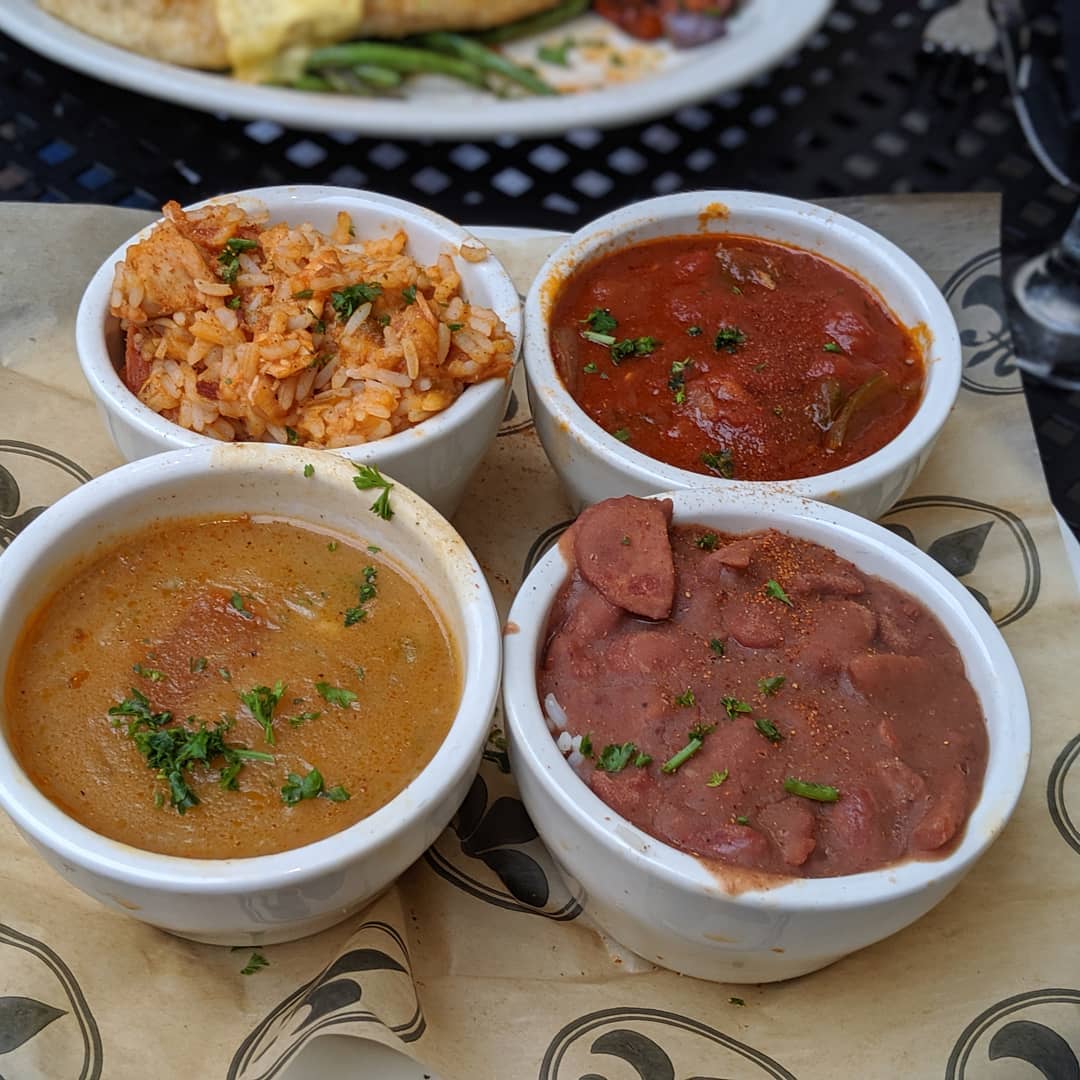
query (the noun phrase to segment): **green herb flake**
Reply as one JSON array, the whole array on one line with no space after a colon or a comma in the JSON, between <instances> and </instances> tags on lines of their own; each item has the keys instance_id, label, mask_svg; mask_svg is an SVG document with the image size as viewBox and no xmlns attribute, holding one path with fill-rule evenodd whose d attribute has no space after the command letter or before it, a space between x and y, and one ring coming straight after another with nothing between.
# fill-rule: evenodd
<instances>
[{"instance_id":1,"label":"green herb flake","mask_svg":"<svg viewBox=\"0 0 1080 1080\"><path fill-rule=\"evenodd\" d=\"M358 605L347 609L344 614L343 623L345 627L350 627L365 620L368 613L362 606Z\"/></svg>"},{"instance_id":2,"label":"green herb flake","mask_svg":"<svg viewBox=\"0 0 1080 1080\"><path fill-rule=\"evenodd\" d=\"M767 718L763 717L757 717L754 721L754 726L758 732L772 743L779 743L782 739L782 735L773 722Z\"/></svg>"},{"instance_id":3,"label":"green herb flake","mask_svg":"<svg viewBox=\"0 0 1080 1080\"><path fill-rule=\"evenodd\" d=\"M417 291L415 284L411 284L402 290L402 297L407 307L415 304Z\"/></svg>"},{"instance_id":4,"label":"green herb flake","mask_svg":"<svg viewBox=\"0 0 1080 1080\"><path fill-rule=\"evenodd\" d=\"M231 682L231 672L226 667L220 667L217 672L222 679L227 682Z\"/></svg>"},{"instance_id":5,"label":"green herb flake","mask_svg":"<svg viewBox=\"0 0 1080 1080\"><path fill-rule=\"evenodd\" d=\"M327 550L332 553L338 551L339 543L336 541L330 541L327 545Z\"/></svg>"},{"instance_id":6,"label":"green herb flake","mask_svg":"<svg viewBox=\"0 0 1080 1080\"><path fill-rule=\"evenodd\" d=\"M843 349L838 343L830 341L822 345L823 351L831 353L843 353Z\"/></svg>"},{"instance_id":7,"label":"green herb flake","mask_svg":"<svg viewBox=\"0 0 1080 1080\"><path fill-rule=\"evenodd\" d=\"M590 733L586 733L579 742L578 751L582 756L587 758L593 756L593 747Z\"/></svg>"},{"instance_id":8,"label":"green herb flake","mask_svg":"<svg viewBox=\"0 0 1080 1080\"><path fill-rule=\"evenodd\" d=\"M377 283L359 283L345 287L339 291L334 291L330 293L331 306L341 321L346 321L364 303L372 302L383 293L382 286Z\"/></svg>"},{"instance_id":9,"label":"green herb flake","mask_svg":"<svg viewBox=\"0 0 1080 1080\"><path fill-rule=\"evenodd\" d=\"M394 484L383 477L376 465L353 464L359 474L353 477L353 481L358 490L381 489L381 494L370 507L371 511L384 520L391 520L394 513L390 505L389 497Z\"/></svg>"},{"instance_id":10,"label":"green herb flake","mask_svg":"<svg viewBox=\"0 0 1080 1080\"><path fill-rule=\"evenodd\" d=\"M687 330L687 334L691 337L695 337L700 336L703 332L702 328L697 325L691 325Z\"/></svg>"},{"instance_id":11,"label":"green herb flake","mask_svg":"<svg viewBox=\"0 0 1080 1080\"><path fill-rule=\"evenodd\" d=\"M636 745L632 742L628 742L621 744L611 744L605 747L598 757L596 766L599 770L614 773L620 772L627 767L638 752Z\"/></svg>"},{"instance_id":12,"label":"green herb flake","mask_svg":"<svg viewBox=\"0 0 1080 1080\"><path fill-rule=\"evenodd\" d=\"M537 50L537 56L539 60L555 65L565 67L569 67L568 52L575 44L573 38L567 37L560 43L556 44L550 43L539 46Z\"/></svg>"},{"instance_id":13,"label":"green herb flake","mask_svg":"<svg viewBox=\"0 0 1080 1080\"><path fill-rule=\"evenodd\" d=\"M299 443L299 433L293 428L286 425L285 432L286 430L287 442L290 445L295 445Z\"/></svg>"},{"instance_id":14,"label":"green herb flake","mask_svg":"<svg viewBox=\"0 0 1080 1080\"><path fill-rule=\"evenodd\" d=\"M652 757L649 753L639 752L634 759L633 765L638 768L644 768L653 761Z\"/></svg>"},{"instance_id":15,"label":"green herb flake","mask_svg":"<svg viewBox=\"0 0 1080 1080\"><path fill-rule=\"evenodd\" d=\"M731 288L731 292L735 295L742 295L742 289L737 285L733 285Z\"/></svg>"},{"instance_id":16,"label":"green herb flake","mask_svg":"<svg viewBox=\"0 0 1080 1080\"><path fill-rule=\"evenodd\" d=\"M585 340L591 343L607 347L613 346L616 342L615 336L608 334L604 334L590 330L581 331L581 337Z\"/></svg>"},{"instance_id":17,"label":"green herb flake","mask_svg":"<svg viewBox=\"0 0 1080 1080\"><path fill-rule=\"evenodd\" d=\"M241 298L238 296L232 296L225 301L225 306L232 310L236 310L240 308L241 304Z\"/></svg>"},{"instance_id":18,"label":"green herb flake","mask_svg":"<svg viewBox=\"0 0 1080 1080\"><path fill-rule=\"evenodd\" d=\"M246 976L254 975L260 969L270 966L270 962L259 952L252 952L247 964L241 969L240 974Z\"/></svg>"},{"instance_id":19,"label":"green herb flake","mask_svg":"<svg viewBox=\"0 0 1080 1080\"><path fill-rule=\"evenodd\" d=\"M583 373L588 374L592 374L596 373L598 369L596 364L591 361L583 366Z\"/></svg>"},{"instance_id":20,"label":"green herb flake","mask_svg":"<svg viewBox=\"0 0 1080 1080\"><path fill-rule=\"evenodd\" d=\"M612 334L617 327L617 321L612 315L609 309L595 308L581 322L588 325L589 330L601 334Z\"/></svg>"},{"instance_id":21,"label":"green herb flake","mask_svg":"<svg viewBox=\"0 0 1080 1080\"><path fill-rule=\"evenodd\" d=\"M155 683L164 680L165 676L161 670L154 668L146 667L138 662L133 665L133 671L141 677L146 678Z\"/></svg>"},{"instance_id":22,"label":"green herb flake","mask_svg":"<svg viewBox=\"0 0 1080 1080\"><path fill-rule=\"evenodd\" d=\"M735 326L723 326L717 332L714 339L714 346L717 351L725 351L732 355L747 339L745 333Z\"/></svg>"},{"instance_id":23,"label":"green herb flake","mask_svg":"<svg viewBox=\"0 0 1080 1080\"><path fill-rule=\"evenodd\" d=\"M709 531L698 537L694 542L695 546L702 550L710 552L715 550L719 540L718 534L714 532Z\"/></svg>"},{"instance_id":24,"label":"green herb flake","mask_svg":"<svg viewBox=\"0 0 1080 1080\"><path fill-rule=\"evenodd\" d=\"M696 737L691 737L687 744L661 766L661 771L668 775L672 774L691 757L698 752L703 744L703 739Z\"/></svg>"},{"instance_id":25,"label":"green herb flake","mask_svg":"<svg viewBox=\"0 0 1080 1080\"><path fill-rule=\"evenodd\" d=\"M336 785L333 787L324 789L323 796L333 802L341 802L349 800L351 797L350 793L341 785Z\"/></svg>"},{"instance_id":26,"label":"green herb flake","mask_svg":"<svg viewBox=\"0 0 1080 1080\"><path fill-rule=\"evenodd\" d=\"M302 300L313 299L314 293L312 289L308 288L296 292L292 294L292 299Z\"/></svg>"},{"instance_id":27,"label":"green herb flake","mask_svg":"<svg viewBox=\"0 0 1080 1080\"><path fill-rule=\"evenodd\" d=\"M202 673L208 668L208 659L205 657L198 658L192 657L189 660L189 669L192 674Z\"/></svg>"},{"instance_id":28,"label":"green herb flake","mask_svg":"<svg viewBox=\"0 0 1080 1080\"><path fill-rule=\"evenodd\" d=\"M363 681L366 677L366 672L365 668L361 666L356 666L355 673L358 681Z\"/></svg>"},{"instance_id":29,"label":"green herb flake","mask_svg":"<svg viewBox=\"0 0 1080 1080\"><path fill-rule=\"evenodd\" d=\"M745 826L749 826L749 818L744 815L740 815L735 818L736 823Z\"/></svg>"},{"instance_id":30,"label":"green herb flake","mask_svg":"<svg viewBox=\"0 0 1080 1080\"><path fill-rule=\"evenodd\" d=\"M303 474L305 478L311 478L314 474L315 470L313 464L307 462L303 469Z\"/></svg>"},{"instance_id":31,"label":"green herb flake","mask_svg":"<svg viewBox=\"0 0 1080 1080\"><path fill-rule=\"evenodd\" d=\"M380 553L382 549L378 546L373 544L369 544L365 547L367 551L372 554L376 554Z\"/></svg>"},{"instance_id":32,"label":"green herb flake","mask_svg":"<svg viewBox=\"0 0 1080 1080\"><path fill-rule=\"evenodd\" d=\"M713 653L719 657L723 657L725 654L725 646L723 641L717 638L712 638L709 642L709 647Z\"/></svg>"},{"instance_id":33,"label":"green herb flake","mask_svg":"<svg viewBox=\"0 0 1080 1080\"><path fill-rule=\"evenodd\" d=\"M673 392L675 404L680 405L685 401L685 371L694 364L692 358L688 357L682 361L674 361L671 366L667 386Z\"/></svg>"},{"instance_id":34,"label":"green herb flake","mask_svg":"<svg viewBox=\"0 0 1080 1080\"><path fill-rule=\"evenodd\" d=\"M630 441L630 433L628 429L624 427L616 430L612 433L613 437L621 442L626 443Z\"/></svg>"},{"instance_id":35,"label":"green herb flake","mask_svg":"<svg viewBox=\"0 0 1080 1080\"><path fill-rule=\"evenodd\" d=\"M778 417L782 417L784 415L782 407L778 406L774 406L771 410L774 416Z\"/></svg>"},{"instance_id":36,"label":"green herb flake","mask_svg":"<svg viewBox=\"0 0 1080 1080\"><path fill-rule=\"evenodd\" d=\"M293 806L303 800L314 799L322 792L324 785L323 777L317 768L313 768L303 777L295 773L287 773L287 783L280 789L282 800L287 806Z\"/></svg>"},{"instance_id":37,"label":"green herb flake","mask_svg":"<svg viewBox=\"0 0 1080 1080\"><path fill-rule=\"evenodd\" d=\"M787 777L784 782L784 790L789 794L824 803L836 803L840 798L840 792L836 787L822 784L803 781L793 777Z\"/></svg>"},{"instance_id":38,"label":"green herb flake","mask_svg":"<svg viewBox=\"0 0 1080 1080\"><path fill-rule=\"evenodd\" d=\"M465 324L459 322L455 322L447 324L449 329L452 333L462 330Z\"/></svg>"},{"instance_id":39,"label":"green herb flake","mask_svg":"<svg viewBox=\"0 0 1080 1080\"><path fill-rule=\"evenodd\" d=\"M723 784L729 777L729 770L725 768L722 772L713 771L706 782L706 786L714 788Z\"/></svg>"},{"instance_id":40,"label":"green herb flake","mask_svg":"<svg viewBox=\"0 0 1080 1080\"><path fill-rule=\"evenodd\" d=\"M313 721L317 719L321 716L321 712L315 711L307 711L288 717L289 726L298 727L305 723Z\"/></svg>"},{"instance_id":41,"label":"green herb flake","mask_svg":"<svg viewBox=\"0 0 1080 1080\"><path fill-rule=\"evenodd\" d=\"M763 372L766 368L767 364L765 362L761 362L754 365L752 369L755 373L759 373Z\"/></svg>"},{"instance_id":42,"label":"green herb flake","mask_svg":"<svg viewBox=\"0 0 1080 1080\"><path fill-rule=\"evenodd\" d=\"M254 250L259 246L258 241L250 239L235 237L226 241L225 248L234 254Z\"/></svg>"},{"instance_id":43,"label":"green herb flake","mask_svg":"<svg viewBox=\"0 0 1080 1080\"><path fill-rule=\"evenodd\" d=\"M229 601L229 606L238 612L242 617L250 619L254 617L252 612L245 606L245 600L239 592L233 592Z\"/></svg>"},{"instance_id":44,"label":"green herb flake","mask_svg":"<svg viewBox=\"0 0 1080 1080\"><path fill-rule=\"evenodd\" d=\"M766 583L764 587L765 594L770 597L779 601L789 607L793 607L793 603L782 587L773 579L769 579Z\"/></svg>"},{"instance_id":45,"label":"green herb flake","mask_svg":"<svg viewBox=\"0 0 1080 1080\"><path fill-rule=\"evenodd\" d=\"M272 723L274 711L285 691L286 687L282 680L277 680L273 688L265 686L257 686L239 695L242 702L249 710L254 718L263 728L265 740L269 745L274 745L274 737Z\"/></svg>"},{"instance_id":46,"label":"green herb flake","mask_svg":"<svg viewBox=\"0 0 1080 1080\"><path fill-rule=\"evenodd\" d=\"M674 697L674 703L682 707L692 707L695 703L695 696L693 690L689 688L682 693Z\"/></svg>"},{"instance_id":47,"label":"green herb flake","mask_svg":"<svg viewBox=\"0 0 1080 1080\"><path fill-rule=\"evenodd\" d=\"M786 682L786 677L782 675L775 675L761 678L758 682L758 686L761 693L767 696L775 695Z\"/></svg>"},{"instance_id":48,"label":"green herb flake","mask_svg":"<svg viewBox=\"0 0 1080 1080\"><path fill-rule=\"evenodd\" d=\"M376 321L381 327L385 327L389 325L391 321L391 317L389 313L383 312L376 316Z\"/></svg>"},{"instance_id":49,"label":"green herb flake","mask_svg":"<svg viewBox=\"0 0 1080 1080\"><path fill-rule=\"evenodd\" d=\"M639 338L619 340L610 345L611 362L617 366L623 360L633 356L650 356L661 343L656 339L650 336L643 336Z\"/></svg>"},{"instance_id":50,"label":"green herb flake","mask_svg":"<svg viewBox=\"0 0 1080 1080\"><path fill-rule=\"evenodd\" d=\"M358 694L349 690L332 686L325 682L319 682L314 685L317 693L330 704L343 708L347 708L358 698Z\"/></svg>"},{"instance_id":51,"label":"green herb flake","mask_svg":"<svg viewBox=\"0 0 1080 1080\"><path fill-rule=\"evenodd\" d=\"M752 707L745 701L729 696L723 696L721 703L730 719L734 719L741 714L748 714L752 712Z\"/></svg>"},{"instance_id":52,"label":"green herb flake","mask_svg":"<svg viewBox=\"0 0 1080 1080\"><path fill-rule=\"evenodd\" d=\"M706 452L701 455L701 462L709 469L726 479L733 479L735 470L732 453L729 449L721 449Z\"/></svg>"}]
</instances>

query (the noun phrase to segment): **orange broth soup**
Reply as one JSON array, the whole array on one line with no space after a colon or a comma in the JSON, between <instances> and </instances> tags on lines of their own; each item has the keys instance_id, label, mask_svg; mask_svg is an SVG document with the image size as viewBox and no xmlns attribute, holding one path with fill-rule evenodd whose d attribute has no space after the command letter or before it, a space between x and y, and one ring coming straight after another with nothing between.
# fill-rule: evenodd
<instances>
[{"instance_id":1,"label":"orange broth soup","mask_svg":"<svg viewBox=\"0 0 1080 1080\"><path fill-rule=\"evenodd\" d=\"M340 832L388 803L427 765L449 730L462 693L459 660L442 620L421 589L386 560L382 551L284 521L241 517L222 520L183 520L137 533L81 569L36 612L13 655L5 687L8 736L15 755L36 786L72 818L106 837L161 854L207 859L265 855L292 849Z\"/></svg>"}]
</instances>

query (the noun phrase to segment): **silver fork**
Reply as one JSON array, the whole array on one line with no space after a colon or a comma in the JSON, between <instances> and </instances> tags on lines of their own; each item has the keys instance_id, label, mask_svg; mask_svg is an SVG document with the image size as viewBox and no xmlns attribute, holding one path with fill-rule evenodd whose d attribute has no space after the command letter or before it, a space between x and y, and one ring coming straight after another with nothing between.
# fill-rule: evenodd
<instances>
[{"instance_id":1,"label":"silver fork","mask_svg":"<svg viewBox=\"0 0 1080 1080\"><path fill-rule=\"evenodd\" d=\"M958 0L952 5L933 15L925 25L922 36L923 50L929 53L949 54L969 57L978 63L985 63L993 51L998 39L997 27L990 13L987 0Z\"/></svg>"}]
</instances>

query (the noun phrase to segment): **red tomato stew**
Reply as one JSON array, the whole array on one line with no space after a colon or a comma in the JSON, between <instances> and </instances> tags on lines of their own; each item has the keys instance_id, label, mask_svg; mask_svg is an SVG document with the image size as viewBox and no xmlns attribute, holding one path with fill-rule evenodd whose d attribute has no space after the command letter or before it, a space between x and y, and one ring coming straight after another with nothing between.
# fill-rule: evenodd
<instances>
[{"instance_id":1,"label":"red tomato stew","mask_svg":"<svg viewBox=\"0 0 1080 1080\"><path fill-rule=\"evenodd\" d=\"M876 869L909 857L927 858L955 845L980 794L989 749L984 718L956 647L937 620L918 601L819 545L772 531L736 537L698 526L671 526L671 502L623 497L586 509L563 541L575 567L553 606L538 677L539 697L561 748L598 797L633 824L678 849L732 866L784 876L827 877Z\"/></svg>"},{"instance_id":2,"label":"red tomato stew","mask_svg":"<svg viewBox=\"0 0 1080 1080\"><path fill-rule=\"evenodd\" d=\"M737 479L774 480L820 475L859 461L887 444L909 423L919 405L924 381L924 358L916 340L872 289L843 267L808 251L747 236L689 235L641 242L601 257L569 276L555 302L551 323L551 343L559 374L574 398L595 423L642 453L685 470Z\"/></svg>"}]
</instances>

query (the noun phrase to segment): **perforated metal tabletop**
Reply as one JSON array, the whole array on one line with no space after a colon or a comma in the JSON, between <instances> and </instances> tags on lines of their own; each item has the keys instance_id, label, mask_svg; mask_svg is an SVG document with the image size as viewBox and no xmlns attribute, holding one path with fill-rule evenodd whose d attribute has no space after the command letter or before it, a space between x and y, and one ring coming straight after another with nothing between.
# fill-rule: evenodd
<instances>
[{"instance_id":1,"label":"perforated metal tabletop","mask_svg":"<svg viewBox=\"0 0 1080 1080\"><path fill-rule=\"evenodd\" d=\"M840 0L824 26L798 53L747 86L643 124L606 131L579 128L557 138L521 139L510 133L491 141L449 143L365 138L354 134L297 132L268 121L242 121L204 114L136 95L65 69L0 36L0 199L91 202L154 208L170 197L185 202L239 187L292 182L326 182L391 192L470 223L573 229L616 206L658 194L698 187L749 187L806 198L886 192L1001 191L1004 197L1002 242L1007 270L1060 234L1076 205L1076 195L1049 179L1029 151L1012 110L1001 66L927 58L920 50L924 21L948 0ZM1029 384L1028 399L1055 503L1074 529L1080 530L1080 396ZM1055 0L1033 0L1035 48L1056 55L1060 40Z\"/></svg>"}]
</instances>

